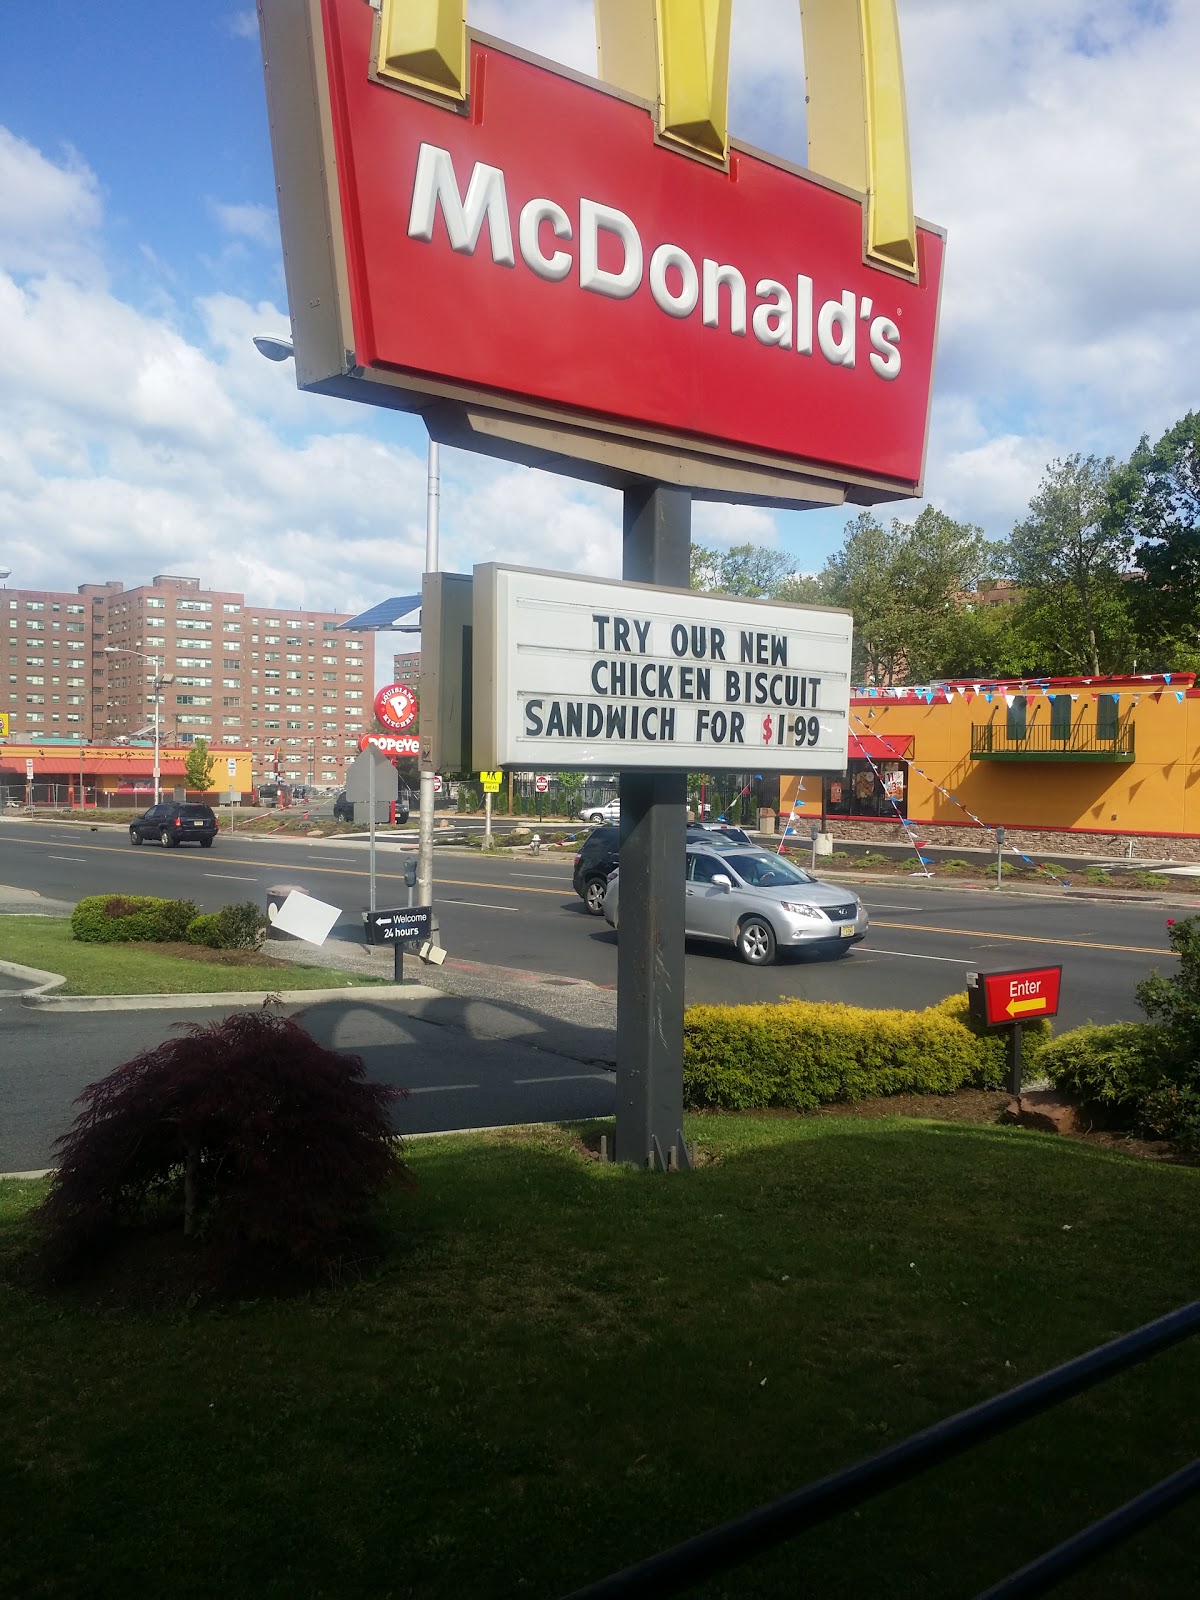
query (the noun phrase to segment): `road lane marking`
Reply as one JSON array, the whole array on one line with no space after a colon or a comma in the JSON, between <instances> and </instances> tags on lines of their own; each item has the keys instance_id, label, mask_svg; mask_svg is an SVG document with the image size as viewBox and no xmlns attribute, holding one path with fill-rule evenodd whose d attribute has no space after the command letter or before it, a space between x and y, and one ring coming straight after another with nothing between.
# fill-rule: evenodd
<instances>
[{"instance_id":1,"label":"road lane marking","mask_svg":"<svg viewBox=\"0 0 1200 1600\"><path fill-rule=\"evenodd\" d=\"M890 903L882 903L867 901L864 897L861 903L870 910L883 909L887 909L904 911L922 910L923 906L898 905Z\"/></svg>"},{"instance_id":2,"label":"road lane marking","mask_svg":"<svg viewBox=\"0 0 1200 1600\"><path fill-rule=\"evenodd\" d=\"M257 883L259 880L255 878L233 875L206 873L205 876L223 881L231 881L250 882Z\"/></svg>"},{"instance_id":3,"label":"road lane marking","mask_svg":"<svg viewBox=\"0 0 1200 1600\"><path fill-rule=\"evenodd\" d=\"M437 1085L411 1088L407 1091L411 1095L417 1095L427 1093L477 1090L480 1086L476 1084L450 1084L446 1085Z\"/></svg>"},{"instance_id":4,"label":"road lane marking","mask_svg":"<svg viewBox=\"0 0 1200 1600\"><path fill-rule=\"evenodd\" d=\"M952 958L908 952L902 952L882 949L873 945L864 946L861 951L854 951L855 955L860 958L868 954L927 960L950 963L960 966L966 965L969 958L965 956Z\"/></svg>"},{"instance_id":5,"label":"road lane marking","mask_svg":"<svg viewBox=\"0 0 1200 1600\"><path fill-rule=\"evenodd\" d=\"M366 868L337 868L297 864L295 868L297 873L304 872L313 874L364 877L369 876ZM437 882L459 887L498 887L495 882L441 878ZM256 865L275 871L286 870L289 864L278 860L270 861L241 858L238 864ZM108 853L128 855L128 849L111 846L81 844L76 847L86 849L91 853ZM565 884L563 889L540 888L531 886L518 888L515 892L550 895L560 895L568 891ZM377 869L377 878L403 880L403 872L392 873Z\"/></svg>"},{"instance_id":6,"label":"road lane marking","mask_svg":"<svg viewBox=\"0 0 1200 1600\"><path fill-rule=\"evenodd\" d=\"M1175 956L1175 951L1158 947L1141 947L1034 935L904 924L881 920L874 923L873 927L884 927L902 931L916 931L965 938L1045 945L1060 947L1166 956Z\"/></svg>"},{"instance_id":7,"label":"road lane marking","mask_svg":"<svg viewBox=\"0 0 1200 1600\"><path fill-rule=\"evenodd\" d=\"M483 909L490 909L507 912L515 912L518 908L451 898L440 895L438 899L441 904L457 905Z\"/></svg>"},{"instance_id":8,"label":"road lane marking","mask_svg":"<svg viewBox=\"0 0 1200 1600\"><path fill-rule=\"evenodd\" d=\"M610 1082L613 1075L605 1071L579 1074L566 1074L511 1080L515 1087L536 1084L569 1081L601 1081Z\"/></svg>"},{"instance_id":9,"label":"road lane marking","mask_svg":"<svg viewBox=\"0 0 1200 1600\"><path fill-rule=\"evenodd\" d=\"M78 858L66 856L55 855L51 855L49 859L56 859L61 861L74 862L81 864L86 864L85 858Z\"/></svg>"}]
</instances>

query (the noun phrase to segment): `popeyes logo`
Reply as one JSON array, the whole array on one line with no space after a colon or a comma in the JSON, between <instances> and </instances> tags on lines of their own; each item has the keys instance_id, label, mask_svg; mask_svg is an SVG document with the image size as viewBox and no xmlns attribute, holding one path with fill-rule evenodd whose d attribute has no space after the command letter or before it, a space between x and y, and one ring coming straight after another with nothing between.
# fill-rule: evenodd
<instances>
[{"instance_id":1,"label":"popeyes logo","mask_svg":"<svg viewBox=\"0 0 1200 1600\"><path fill-rule=\"evenodd\" d=\"M393 684L381 689L375 697L374 710L376 718L389 732L402 733L414 725L418 715L418 703L416 695L407 685Z\"/></svg>"},{"instance_id":2,"label":"popeyes logo","mask_svg":"<svg viewBox=\"0 0 1200 1600\"><path fill-rule=\"evenodd\" d=\"M415 736L403 736L372 734L362 735L357 743L360 751L372 746L388 756L417 756L420 752L420 740Z\"/></svg>"}]
</instances>

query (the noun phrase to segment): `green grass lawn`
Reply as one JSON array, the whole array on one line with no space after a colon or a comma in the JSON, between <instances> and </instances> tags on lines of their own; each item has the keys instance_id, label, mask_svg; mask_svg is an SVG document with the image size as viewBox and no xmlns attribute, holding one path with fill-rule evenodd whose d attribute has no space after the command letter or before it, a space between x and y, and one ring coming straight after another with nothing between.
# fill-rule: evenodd
<instances>
[{"instance_id":1,"label":"green grass lawn","mask_svg":"<svg viewBox=\"0 0 1200 1600\"><path fill-rule=\"evenodd\" d=\"M418 1190L389 1202L390 1258L340 1289L293 1298L126 1309L120 1300L42 1299L2 1271L28 1235L25 1214L41 1185L0 1184L0 1498L8 1531L0 1542L0 1594L50 1596L393 1600L522 1596L546 1600L859 1457L1196 1297L1200 1246L1200 1173L1018 1130L890 1119L711 1118L689 1125L714 1161L691 1175L657 1176L588 1162L569 1131L553 1129L415 1142L408 1150ZM858 1600L962 1600L1196 1455L1200 1347L1195 1340L704 1589L702 1595ZM1200 1589L1196 1506L1170 1517L1058 1593L1070 1600L1191 1600Z\"/></svg>"},{"instance_id":2,"label":"green grass lawn","mask_svg":"<svg viewBox=\"0 0 1200 1600\"><path fill-rule=\"evenodd\" d=\"M73 940L68 920L28 916L0 916L0 958L67 976L65 985L51 992L58 995L105 995L167 993L200 993L346 987L375 981L327 968L269 964L247 952L216 952L240 958L235 965L168 953L148 943L90 944Z\"/></svg>"}]
</instances>

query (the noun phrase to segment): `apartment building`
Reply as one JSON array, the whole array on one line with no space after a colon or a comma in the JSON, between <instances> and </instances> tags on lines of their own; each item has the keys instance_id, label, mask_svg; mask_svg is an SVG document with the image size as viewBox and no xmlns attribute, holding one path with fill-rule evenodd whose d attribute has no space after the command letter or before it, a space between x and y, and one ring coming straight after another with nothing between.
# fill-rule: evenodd
<instances>
[{"instance_id":1,"label":"apartment building","mask_svg":"<svg viewBox=\"0 0 1200 1600\"><path fill-rule=\"evenodd\" d=\"M0 634L0 671L12 739L86 738L107 743L142 736L155 724L155 680L171 678L160 686L159 723L163 743L185 745L202 736L215 748L234 746L252 750L255 782L276 774L285 781L323 786L340 782L362 732L369 727L374 685L374 636L337 633L348 615L258 605L237 592L202 589L197 578L165 574L131 590L116 582L80 584L77 594L0 590L0 614L9 624Z\"/></svg>"},{"instance_id":2,"label":"apartment building","mask_svg":"<svg viewBox=\"0 0 1200 1600\"><path fill-rule=\"evenodd\" d=\"M397 652L393 658L393 682L411 687L415 693L419 693L419 687L421 656L419 652Z\"/></svg>"}]
</instances>

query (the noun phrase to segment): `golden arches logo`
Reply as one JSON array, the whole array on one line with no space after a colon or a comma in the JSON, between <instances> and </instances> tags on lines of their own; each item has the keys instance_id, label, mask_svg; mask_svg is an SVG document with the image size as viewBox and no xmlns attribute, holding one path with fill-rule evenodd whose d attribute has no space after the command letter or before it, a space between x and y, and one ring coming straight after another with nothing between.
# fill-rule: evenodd
<instances>
[{"instance_id":1,"label":"golden arches logo","mask_svg":"<svg viewBox=\"0 0 1200 1600\"><path fill-rule=\"evenodd\" d=\"M866 252L880 264L911 274L917 266L907 119L896 0L800 0L805 64L809 168L867 197ZM709 160L728 163L728 71L732 0L594 0L600 80L656 105L659 139ZM455 101L464 101L467 93L466 0L379 0L380 16L377 74L394 82Z\"/></svg>"}]
</instances>

